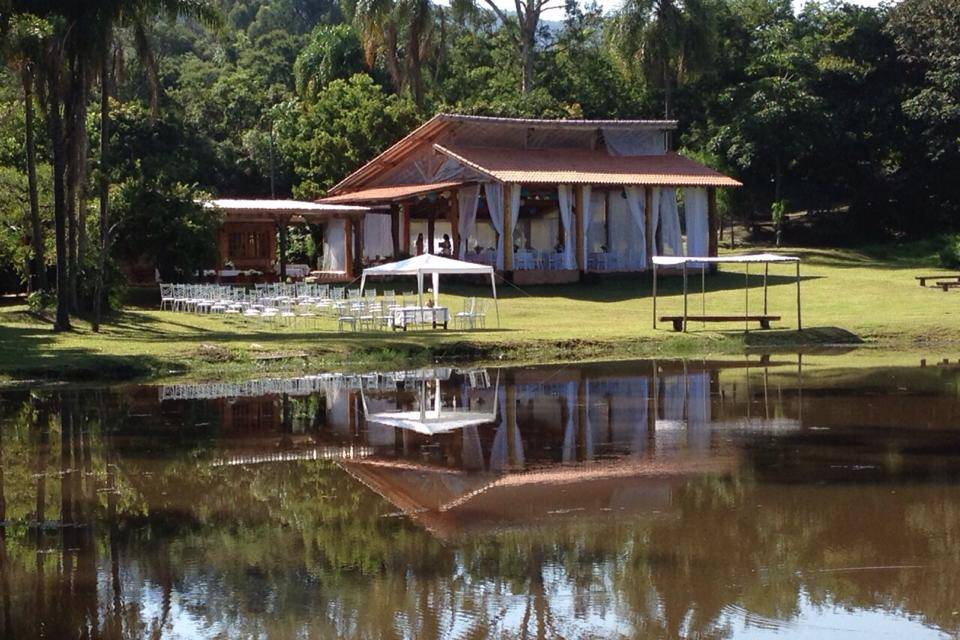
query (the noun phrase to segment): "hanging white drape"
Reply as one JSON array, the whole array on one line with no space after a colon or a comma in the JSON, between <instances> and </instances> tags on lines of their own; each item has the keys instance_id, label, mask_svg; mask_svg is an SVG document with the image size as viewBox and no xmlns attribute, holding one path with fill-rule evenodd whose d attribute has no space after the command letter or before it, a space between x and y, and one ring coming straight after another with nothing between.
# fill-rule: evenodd
<instances>
[{"instance_id":1,"label":"hanging white drape","mask_svg":"<svg viewBox=\"0 0 960 640\"><path fill-rule=\"evenodd\" d=\"M573 197L572 186L562 184L558 186L558 198L560 215L564 231L563 264L563 269L576 269L575 252L575 231L573 225L572 203Z\"/></svg>"},{"instance_id":2,"label":"hanging white drape","mask_svg":"<svg viewBox=\"0 0 960 640\"><path fill-rule=\"evenodd\" d=\"M656 239L660 224L660 203L661 197L660 188L656 187L647 187L651 189L651 208L650 212L651 220L651 228L652 240L651 244L652 250L652 256L656 256L659 254Z\"/></svg>"},{"instance_id":3,"label":"hanging white drape","mask_svg":"<svg viewBox=\"0 0 960 640\"><path fill-rule=\"evenodd\" d=\"M323 241L323 259L322 270L330 272L345 271L345 221L338 219L332 219L325 225Z\"/></svg>"},{"instance_id":4,"label":"hanging white drape","mask_svg":"<svg viewBox=\"0 0 960 640\"><path fill-rule=\"evenodd\" d=\"M684 210L687 238L685 255L698 257L708 255L709 245L708 204L706 190L702 188L684 188Z\"/></svg>"},{"instance_id":5,"label":"hanging white drape","mask_svg":"<svg viewBox=\"0 0 960 640\"><path fill-rule=\"evenodd\" d=\"M469 236L473 234L476 226L476 215L480 189L479 185L474 184L460 188L457 195L459 212L458 229L460 239L457 256L461 261L465 257L467 249L467 244Z\"/></svg>"},{"instance_id":6,"label":"hanging white drape","mask_svg":"<svg viewBox=\"0 0 960 640\"><path fill-rule=\"evenodd\" d=\"M391 257L393 253L393 246L391 226L391 218L390 214L368 213L363 217L363 257L370 259Z\"/></svg>"},{"instance_id":7,"label":"hanging white drape","mask_svg":"<svg viewBox=\"0 0 960 640\"><path fill-rule=\"evenodd\" d=\"M500 183L484 183L484 192L492 224L497 233L496 269L503 269L504 242L503 205L503 185Z\"/></svg>"},{"instance_id":8,"label":"hanging white drape","mask_svg":"<svg viewBox=\"0 0 960 640\"><path fill-rule=\"evenodd\" d=\"M580 202L577 205L579 209L581 230L582 246L580 249L585 263L578 266L582 271L587 269L586 261L589 255L590 242L589 239L590 226L592 221L592 190L591 186L587 185L582 187Z\"/></svg>"},{"instance_id":9,"label":"hanging white drape","mask_svg":"<svg viewBox=\"0 0 960 640\"><path fill-rule=\"evenodd\" d=\"M517 183L509 184L510 208L509 212L510 220L511 237L508 239L511 243L514 241L512 236L516 231L518 221L521 196L521 185Z\"/></svg>"},{"instance_id":10,"label":"hanging white drape","mask_svg":"<svg viewBox=\"0 0 960 640\"><path fill-rule=\"evenodd\" d=\"M683 256L682 245L682 237L676 199L676 190L672 188L662 188L660 202L660 222L662 226L661 237L664 255Z\"/></svg>"},{"instance_id":11,"label":"hanging white drape","mask_svg":"<svg viewBox=\"0 0 960 640\"><path fill-rule=\"evenodd\" d=\"M633 186L629 186L625 188L627 205L635 225L635 233L634 238L636 238L634 252L637 267L645 267L647 263L647 252L646 229L645 202L644 192L641 187Z\"/></svg>"}]
</instances>

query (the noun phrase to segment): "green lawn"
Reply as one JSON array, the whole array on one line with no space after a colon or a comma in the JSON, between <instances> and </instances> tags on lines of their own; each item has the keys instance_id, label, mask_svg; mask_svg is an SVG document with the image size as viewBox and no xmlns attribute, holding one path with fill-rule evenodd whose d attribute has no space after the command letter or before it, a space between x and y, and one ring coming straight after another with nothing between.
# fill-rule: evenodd
<instances>
[{"instance_id":1,"label":"green lawn","mask_svg":"<svg viewBox=\"0 0 960 640\"><path fill-rule=\"evenodd\" d=\"M769 312L784 316L774 331L744 333L742 324L702 326L692 322L688 335L676 334L665 324L653 330L649 275L609 278L590 284L526 288L523 293L503 283L500 288L501 328L491 315L487 331L413 331L406 333L338 334L333 319L323 319L317 327L285 327L218 317L130 308L97 335L79 320L73 333L56 334L15 305L0 307L0 373L12 377L44 377L95 378L188 373L195 375L243 375L253 371L399 363L453 356L516 361L654 355L700 355L742 352L746 348L788 349L801 346L862 342L901 351L924 350L941 353L960 346L960 293L920 288L913 276L940 272L928 251L909 248L880 247L862 250L783 249L802 257L803 333L796 333L796 292L793 265L770 266ZM743 313L745 276L739 264L707 277L707 313ZM658 313L677 313L682 309L679 278L662 279ZM762 276L754 266L749 289L751 312L762 311ZM484 289L456 288L442 296L442 303L458 310L462 305L461 294L484 295ZM691 278L690 313L700 312L699 275Z\"/></svg>"}]
</instances>

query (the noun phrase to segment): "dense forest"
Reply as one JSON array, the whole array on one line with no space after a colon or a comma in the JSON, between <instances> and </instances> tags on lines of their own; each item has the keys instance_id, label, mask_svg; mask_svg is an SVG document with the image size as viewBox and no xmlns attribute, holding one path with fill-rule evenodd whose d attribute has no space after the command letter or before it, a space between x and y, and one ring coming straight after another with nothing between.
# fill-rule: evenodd
<instances>
[{"instance_id":1,"label":"dense forest","mask_svg":"<svg viewBox=\"0 0 960 640\"><path fill-rule=\"evenodd\" d=\"M805 211L838 241L936 234L955 226L960 202L960 1L910 0L879 8L811 3L796 12L788 0L628 0L612 14L574 0L518 0L510 11L489 0L455 0L449 5L421 0L51 0L0 0L0 34L4 63L0 91L0 290L58 291L57 328L68 328L70 312L91 312L95 323L119 280L117 259L146 256L164 269L189 272L208 258L216 221L195 205L205 195L313 198L435 112L559 118L671 118L680 121L672 146L744 181L745 188L726 193L721 212L730 220L783 222L786 211Z\"/></svg>"}]
</instances>

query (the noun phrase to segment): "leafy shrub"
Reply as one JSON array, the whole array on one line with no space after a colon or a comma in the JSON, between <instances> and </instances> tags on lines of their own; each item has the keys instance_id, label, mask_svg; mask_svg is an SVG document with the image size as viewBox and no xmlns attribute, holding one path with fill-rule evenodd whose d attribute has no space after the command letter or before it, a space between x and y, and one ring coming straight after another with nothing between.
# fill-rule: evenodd
<instances>
[{"instance_id":1,"label":"leafy shrub","mask_svg":"<svg viewBox=\"0 0 960 640\"><path fill-rule=\"evenodd\" d=\"M28 307L32 313L41 314L55 306L56 302L56 295L49 291L39 290L32 292L28 295L26 300Z\"/></svg>"},{"instance_id":2,"label":"leafy shrub","mask_svg":"<svg viewBox=\"0 0 960 640\"><path fill-rule=\"evenodd\" d=\"M950 235L946 240L939 253L939 259L942 267L954 269L960 268L960 236L954 235Z\"/></svg>"}]
</instances>

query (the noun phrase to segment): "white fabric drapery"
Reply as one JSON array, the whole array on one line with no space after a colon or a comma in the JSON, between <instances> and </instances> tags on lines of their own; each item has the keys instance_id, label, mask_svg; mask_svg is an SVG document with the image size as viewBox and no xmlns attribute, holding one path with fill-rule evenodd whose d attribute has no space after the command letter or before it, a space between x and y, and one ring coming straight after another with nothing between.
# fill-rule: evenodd
<instances>
[{"instance_id":1,"label":"white fabric drapery","mask_svg":"<svg viewBox=\"0 0 960 640\"><path fill-rule=\"evenodd\" d=\"M388 258L393 256L393 246L391 224L391 218L389 214L367 213L363 219L363 256L368 259L381 258Z\"/></svg>"},{"instance_id":2,"label":"white fabric drapery","mask_svg":"<svg viewBox=\"0 0 960 640\"><path fill-rule=\"evenodd\" d=\"M484 192L492 224L497 233L496 268L503 270L504 242L503 203L503 185L500 183L484 183Z\"/></svg>"},{"instance_id":3,"label":"white fabric drapery","mask_svg":"<svg viewBox=\"0 0 960 640\"><path fill-rule=\"evenodd\" d=\"M582 186L580 202L576 205L579 207L582 244L580 251L585 261L588 258L590 246L589 233L592 220L592 187L588 185ZM586 263L578 266L582 270L586 270Z\"/></svg>"},{"instance_id":4,"label":"white fabric drapery","mask_svg":"<svg viewBox=\"0 0 960 640\"><path fill-rule=\"evenodd\" d=\"M576 269L574 249L575 245L575 231L573 227L572 201L573 197L572 186L560 184L558 187L558 195L559 209L564 232L563 257L563 269Z\"/></svg>"},{"instance_id":5,"label":"white fabric drapery","mask_svg":"<svg viewBox=\"0 0 960 640\"><path fill-rule=\"evenodd\" d=\"M702 188L684 188L684 212L687 238L685 255L698 257L707 255L709 248L709 233L707 191Z\"/></svg>"},{"instance_id":6,"label":"white fabric drapery","mask_svg":"<svg viewBox=\"0 0 960 640\"><path fill-rule=\"evenodd\" d=\"M476 215L480 189L478 184L461 187L458 191L458 210L459 214L458 229L460 239L457 256L460 259L464 259L467 249L467 243L470 235L474 233L476 222Z\"/></svg>"},{"instance_id":7,"label":"white fabric drapery","mask_svg":"<svg viewBox=\"0 0 960 640\"><path fill-rule=\"evenodd\" d=\"M337 272L344 271L346 267L345 260L345 221L341 219L332 219L324 226L323 249L323 258L322 271Z\"/></svg>"},{"instance_id":8,"label":"white fabric drapery","mask_svg":"<svg viewBox=\"0 0 960 640\"><path fill-rule=\"evenodd\" d=\"M510 219L511 238L507 239L512 243L513 239L512 235L516 232L517 224L519 216L519 212L521 196L521 184L514 183L509 185L510 207L509 215Z\"/></svg>"},{"instance_id":9,"label":"white fabric drapery","mask_svg":"<svg viewBox=\"0 0 960 640\"><path fill-rule=\"evenodd\" d=\"M645 203L644 193L641 187L634 186L627 186L625 190L628 208L635 225L636 250L635 257L637 265L641 267L645 267L647 262L647 253Z\"/></svg>"},{"instance_id":10,"label":"white fabric drapery","mask_svg":"<svg viewBox=\"0 0 960 640\"><path fill-rule=\"evenodd\" d=\"M682 237L676 199L676 190L672 188L662 188L660 199L660 222L662 226L661 237L664 255L683 256Z\"/></svg>"},{"instance_id":11,"label":"white fabric drapery","mask_svg":"<svg viewBox=\"0 0 960 640\"><path fill-rule=\"evenodd\" d=\"M651 242L652 252L652 256L659 256L658 245L656 240L660 224L660 188L655 187L651 188L651 207L649 213L651 217L651 233L653 237Z\"/></svg>"}]
</instances>

